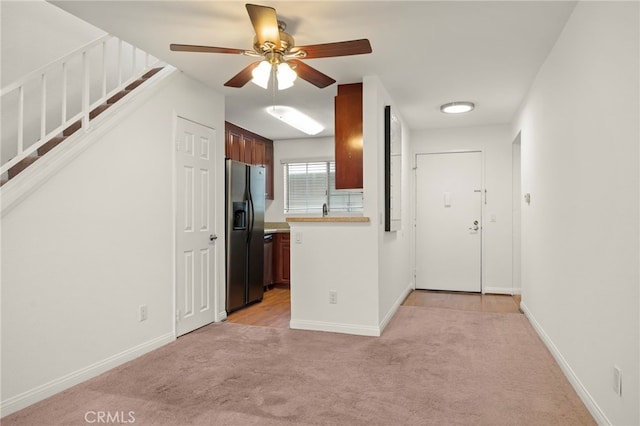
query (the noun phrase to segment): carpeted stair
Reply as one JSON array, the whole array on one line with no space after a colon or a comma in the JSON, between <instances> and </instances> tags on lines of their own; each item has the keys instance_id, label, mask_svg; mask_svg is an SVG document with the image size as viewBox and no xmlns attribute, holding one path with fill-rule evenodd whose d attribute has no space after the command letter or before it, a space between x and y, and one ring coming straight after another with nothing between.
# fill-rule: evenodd
<instances>
[{"instance_id":1,"label":"carpeted stair","mask_svg":"<svg viewBox=\"0 0 640 426\"><path fill-rule=\"evenodd\" d=\"M62 133L52 138L38 149L36 155L32 155L27 157L9 169L7 175L0 179L0 187L10 180L14 178L24 170L48 152L57 146L81 128L81 120L77 120L63 131ZM158 67L150 70L139 78L131 83L122 90L111 97L103 104L93 109L89 115L89 119L92 120L109 108L154 75L164 68Z\"/></svg>"}]
</instances>

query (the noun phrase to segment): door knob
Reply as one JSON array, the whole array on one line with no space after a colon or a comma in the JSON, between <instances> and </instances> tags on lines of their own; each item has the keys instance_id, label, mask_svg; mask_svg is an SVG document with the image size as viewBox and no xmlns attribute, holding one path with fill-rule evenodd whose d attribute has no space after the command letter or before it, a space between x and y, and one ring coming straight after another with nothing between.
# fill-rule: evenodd
<instances>
[{"instance_id":1,"label":"door knob","mask_svg":"<svg viewBox=\"0 0 640 426\"><path fill-rule=\"evenodd\" d=\"M212 243L213 242L218 239L217 235L213 234L212 233L209 237L209 239Z\"/></svg>"},{"instance_id":2,"label":"door knob","mask_svg":"<svg viewBox=\"0 0 640 426\"><path fill-rule=\"evenodd\" d=\"M473 223L473 227L467 228L470 230L474 231L478 231L479 229L479 223L476 219Z\"/></svg>"}]
</instances>

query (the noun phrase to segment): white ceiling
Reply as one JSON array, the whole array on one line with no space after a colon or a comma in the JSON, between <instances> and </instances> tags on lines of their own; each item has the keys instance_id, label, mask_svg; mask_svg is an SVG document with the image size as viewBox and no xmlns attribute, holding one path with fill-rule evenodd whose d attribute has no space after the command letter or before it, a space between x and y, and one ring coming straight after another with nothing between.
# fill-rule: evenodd
<instances>
[{"instance_id":1,"label":"white ceiling","mask_svg":"<svg viewBox=\"0 0 640 426\"><path fill-rule=\"evenodd\" d=\"M370 40L374 53L367 55L305 60L307 64L332 77L340 84L360 82L363 76L377 76L386 88L409 127L413 129L501 124L510 122L573 9L575 2L551 1L407 1L275 1L255 1L259 4L274 7L299 46L365 38ZM274 93L250 83L239 89L223 87L226 81L255 59L241 55L169 52L170 43L251 49L254 31L242 1L91 1L50 1L90 23L129 42L174 66L225 95L227 120L271 139L296 139L307 135L278 122L263 110L274 102ZM338 85L320 89L298 78L294 87L275 93L275 103L294 106L325 124L326 128L319 136L333 136L333 101ZM476 110L468 114L452 116L441 114L438 107L446 102L463 100L476 102Z\"/></svg>"}]
</instances>

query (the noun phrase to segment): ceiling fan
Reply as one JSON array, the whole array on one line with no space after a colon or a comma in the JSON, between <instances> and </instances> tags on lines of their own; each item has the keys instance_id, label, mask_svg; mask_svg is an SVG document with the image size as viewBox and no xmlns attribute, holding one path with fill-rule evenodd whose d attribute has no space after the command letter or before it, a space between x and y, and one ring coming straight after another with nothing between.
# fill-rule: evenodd
<instances>
[{"instance_id":1,"label":"ceiling fan","mask_svg":"<svg viewBox=\"0 0 640 426\"><path fill-rule=\"evenodd\" d=\"M334 79L305 64L299 59L311 59L366 54L371 53L372 49L368 39L364 39L303 46L295 46L294 38L286 32L286 26L284 22L278 20L275 8L251 4L246 4L246 8L255 31L253 50L179 44L170 44L170 50L175 51L234 54L242 54L262 59L250 64L223 85L238 88L251 81L266 89L273 70L278 82L278 86L280 90L290 87L297 76L322 89L336 82Z\"/></svg>"}]
</instances>

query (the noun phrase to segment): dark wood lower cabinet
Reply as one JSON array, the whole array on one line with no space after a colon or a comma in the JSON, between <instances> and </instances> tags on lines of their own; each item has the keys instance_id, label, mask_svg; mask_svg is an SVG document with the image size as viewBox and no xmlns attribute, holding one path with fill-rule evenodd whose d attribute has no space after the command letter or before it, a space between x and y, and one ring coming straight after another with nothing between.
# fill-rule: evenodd
<instances>
[{"instance_id":1,"label":"dark wood lower cabinet","mask_svg":"<svg viewBox=\"0 0 640 426\"><path fill-rule=\"evenodd\" d=\"M279 284L290 284L290 233L274 233L273 258L273 275L274 283Z\"/></svg>"}]
</instances>

